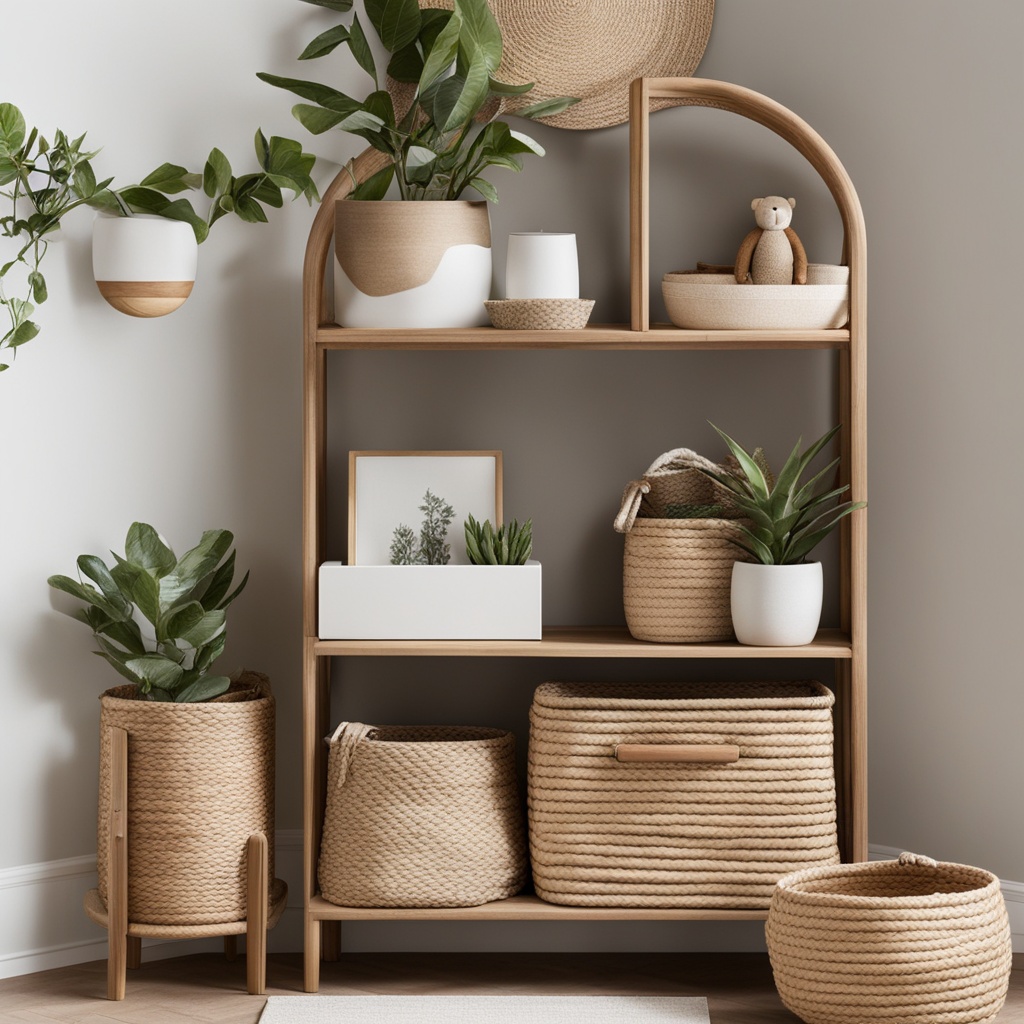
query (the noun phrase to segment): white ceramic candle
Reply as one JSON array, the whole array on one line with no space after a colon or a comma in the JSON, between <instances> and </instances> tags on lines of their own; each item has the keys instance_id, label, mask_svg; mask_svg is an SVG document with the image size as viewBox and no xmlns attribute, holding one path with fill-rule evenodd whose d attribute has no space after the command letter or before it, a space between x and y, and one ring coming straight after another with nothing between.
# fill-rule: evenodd
<instances>
[{"instance_id":1,"label":"white ceramic candle","mask_svg":"<svg viewBox=\"0 0 1024 1024\"><path fill-rule=\"evenodd\" d=\"M579 299L579 278L576 236L571 233L532 232L510 234L508 241L506 273L506 299Z\"/></svg>"}]
</instances>

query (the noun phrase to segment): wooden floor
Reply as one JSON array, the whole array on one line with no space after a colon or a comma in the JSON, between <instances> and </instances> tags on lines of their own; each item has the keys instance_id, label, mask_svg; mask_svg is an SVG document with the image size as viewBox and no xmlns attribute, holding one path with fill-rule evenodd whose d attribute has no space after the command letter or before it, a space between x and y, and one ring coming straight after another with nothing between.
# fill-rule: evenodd
<instances>
[{"instance_id":1,"label":"wooden floor","mask_svg":"<svg viewBox=\"0 0 1024 1024\"><path fill-rule=\"evenodd\" d=\"M782 1007L776 994L766 956L759 954L345 954L340 962L323 965L321 994L452 994L707 995L713 1024L793 1024L797 1019ZM204 954L146 964L128 975L128 996L121 1004L105 1000L105 961L0 981L0 1024L53 1024L256 1024L265 998L245 995L245 958L229 963L220 955ZM299 954L271 955L267 969L269 995L302 993L302 968ZM1007 1005L997 1018L999 1024L1024 1023L1024 962L1015 964Z\"/></svg>"}]
</instances>

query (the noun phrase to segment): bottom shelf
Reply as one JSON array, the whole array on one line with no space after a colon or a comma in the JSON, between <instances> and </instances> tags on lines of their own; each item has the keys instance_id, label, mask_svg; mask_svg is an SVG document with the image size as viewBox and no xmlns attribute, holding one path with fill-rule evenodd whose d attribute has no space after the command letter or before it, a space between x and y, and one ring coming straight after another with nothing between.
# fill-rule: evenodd
<instances>
[{"instance_id":1,"label":"bottom shelf","mask_svg":"<svg viewBox=\"0 0 1024 1024\"><path fill-rule=\"evenodd\" d=\"M666 920L766 920L767 910L741 910L706 908L575 907L552 904L532 894L525 894L481 906L457 908L366 908L337 906L316 895L309 900L309 912L312 919L321 921L440 920L469 921L514 920L540 920L589 921L612 920L647 921Z\"/></svg>"}]
</instances>

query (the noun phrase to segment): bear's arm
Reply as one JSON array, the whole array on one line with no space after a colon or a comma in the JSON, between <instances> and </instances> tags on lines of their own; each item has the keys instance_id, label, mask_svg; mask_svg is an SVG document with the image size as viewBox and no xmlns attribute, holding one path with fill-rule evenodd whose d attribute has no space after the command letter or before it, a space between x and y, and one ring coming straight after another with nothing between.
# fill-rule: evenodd
<instances>
[{"instance_id":1,"label":"bear's arm","mask_svg":"<svg viewBox=\"0 0 1024 1024\"><path fill-rule=\"evenodd\" d=\"M750 268L753 253L764 229L758 227L751 230L742 241L735 260L735 278L738 284L746 284Z\"/></svg>"},{"instance_id":2,"label":"bear's arm","mask_svg":"<svg viewBox=\"0 0 1024 1024\"><path fill-rule=\"evenodd\" d=\"M784 231L791 244L794 257L793 284L806 284L807 276L807 256L803 245L793 228L786 227Z\"/></svg>"}]
</instances>

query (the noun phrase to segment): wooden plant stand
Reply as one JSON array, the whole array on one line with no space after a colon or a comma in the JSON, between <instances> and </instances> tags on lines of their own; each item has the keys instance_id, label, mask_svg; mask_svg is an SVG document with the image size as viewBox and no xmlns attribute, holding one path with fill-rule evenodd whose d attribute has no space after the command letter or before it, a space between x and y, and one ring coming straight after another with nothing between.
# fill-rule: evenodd
<instances>
[{"instance_id":1,"label":"wooden plant stand","mask_svg":"<svg viewBox=\"0 0 1024 1024\"><path fill-rule=\"evenodd\" d=\"M107 999L118 1000L125 998L127 968L141 967L141 941L143 937L178 939L223 936L225 953L229 961L235 959L236 935L246 935L247 987L249 994L263 994L266 986L266 932L276 924L285 909L288 885L278 878L268 896L268 845L265 833L257 832L249 835L246 846L247 883L247 915L245 920L203 925L159 925L132 923L128 918L129 838L128 829L128 731L111 726L110 814L108 818L109 852L107 874L107 906L101 900L98 889L89 890L84 899L84 908L88 916L108 931Z\"/></svg>"}]
</instances>

